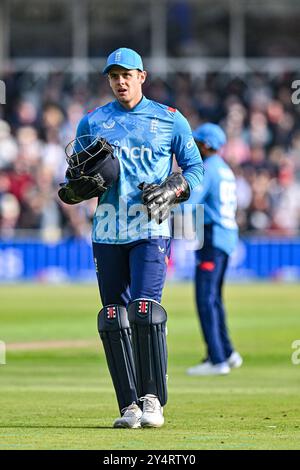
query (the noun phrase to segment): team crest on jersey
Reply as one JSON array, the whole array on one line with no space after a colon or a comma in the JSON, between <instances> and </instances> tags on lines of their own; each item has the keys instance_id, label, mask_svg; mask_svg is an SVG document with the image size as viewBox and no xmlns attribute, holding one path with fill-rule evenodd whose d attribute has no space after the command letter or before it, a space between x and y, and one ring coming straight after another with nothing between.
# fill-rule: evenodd
<instances>
[{"instance_id":1,"label":"team crest on jersey","mask_svg":"<svg viewBox=\"0 0 300 470\"><path fill-rule=\"evenodd\" d=\"M115 125L115 121L114 120L110 120L106 122L103 122L103 127L106 129L113 129Z\"/></svg>"},{"instance_id":2,"label":"team crest on jersey","mask_svg":"<svg viewBox=\"0 0 300 470\"><path fill-rule=\"evenodd\" d=\"M151 118L150 129L150 133L157 133L158 129L158 126L159 122L157 118L156 119L156 115L152 120Z\"/></svg>"},{"instance_id":3,"label":"team crest on jersey","mask_svg":"<svg viewBox=\"0 0 300 470\"><path fill-rule=\"evenodd\" d=\"M106 318L109 319L115 319L116 317L116 307L114 306L107 306L106 309Z\"/></svg>"}]
</instances>

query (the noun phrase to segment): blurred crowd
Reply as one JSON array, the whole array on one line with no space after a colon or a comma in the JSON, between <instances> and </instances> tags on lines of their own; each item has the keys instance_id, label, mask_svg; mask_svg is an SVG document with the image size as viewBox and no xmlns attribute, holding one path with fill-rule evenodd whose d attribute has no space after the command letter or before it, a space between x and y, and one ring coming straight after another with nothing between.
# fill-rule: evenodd
<instances>
[{"instance_id":1,"label":"blurred crowd","mask_svg":"<svg viewBox=\"0 0 300 470\"><path fill-rule=\"evenodd\" d=\"M167 80L150 77L145 85L144 92L147 97L177 108L186 116L193 128L206 121L218 122L227 133L228 142L223 151L223 156L229 163L237 176L238 204L238 221L241 233L294 236L300 229L300 105L293 104L291 86L295 76L283 73L279 76L271 76L253 73L240 77L218 74L195 78L183 73L171 75ZM74 237L90 236L90 225L95 208L96 200L73 206L67 206L61 203L57 196L58 184L63 181L66 168L64 149L68 142L74 139L78 122L87 111L110 101L112 97L106 78L98 74L74 78L70 74L56 73L47 76L9 73L4 79L6 86L6 105L0 106L0 228L2 237L36 233L48 240L55 240L63 236Z\"/></svg>"}]
</instances>

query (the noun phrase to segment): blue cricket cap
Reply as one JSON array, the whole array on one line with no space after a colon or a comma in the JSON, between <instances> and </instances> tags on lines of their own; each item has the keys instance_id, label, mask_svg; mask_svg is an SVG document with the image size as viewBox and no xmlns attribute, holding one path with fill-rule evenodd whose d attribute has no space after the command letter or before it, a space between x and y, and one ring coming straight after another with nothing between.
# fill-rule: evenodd
<instances>
[{"instance_id":1,"label":"blue cricket cap","mask_svg":"<svg viewBox=\"0 0 300 470\"><path fill-rule=\"evenodd\" d=\"M108 56L106 65L103 70L103 74L107 74L112 66L117 65L123 67L127 69L137 69L143 72L143 64L141 56L138 53L131 49L125 48L119 48L113 52Z\"/></svg>"},{"instance_id":2,"label":"blue cricket cap","mask_svg":"<svg viewBox=\"0 0 300 470\"><path fill-rule=\"evenodd\" d=\"M227 140L224 132L220 126L212 123L206 123L201 125L193 131L193 136L196 141L202 142L212 149L217 150L225 144Z\"/></svg>"}]
</instances>

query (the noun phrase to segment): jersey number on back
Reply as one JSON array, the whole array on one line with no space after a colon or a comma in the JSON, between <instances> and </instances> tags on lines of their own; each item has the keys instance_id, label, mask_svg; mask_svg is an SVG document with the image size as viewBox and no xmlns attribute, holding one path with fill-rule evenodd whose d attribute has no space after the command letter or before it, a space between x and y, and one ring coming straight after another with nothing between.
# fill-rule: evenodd
<instances>
[{"instance_id":1,"label":"jersey number on back","mask_svg":"<svg viewBox=\"0 0 300 470\"><path fill-rule=\"evenodd\" d=\"M236 185L234 181L222 181L220 184L220 198L221 208L220 206L221 221L224 226L228 228L236 228L235 217L237 205L236 189Z\"/></svg>"}]
</instances>

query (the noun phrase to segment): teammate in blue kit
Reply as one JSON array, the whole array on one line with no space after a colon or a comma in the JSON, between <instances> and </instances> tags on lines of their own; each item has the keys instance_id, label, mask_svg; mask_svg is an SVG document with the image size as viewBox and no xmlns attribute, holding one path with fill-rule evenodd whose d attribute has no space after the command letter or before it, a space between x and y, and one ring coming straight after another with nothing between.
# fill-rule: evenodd
<instances>
[{"instance_id":1,"label":"teammate in blue kit","mask_svg":"<svg viewBox=\"0 0 300 470\"><path fill-rule=\"evenodd\" d=\"M194 138L199 148L204 161L205 174L203 184L193 191L187 204L204 204L204 243L202 249L196 252L196 274L195 281L197 308L201 326L207 349L207 357L202 363L188 369L187 374L192 375L209 375L228 374L231 368L241 367L243 358L234 349L230 340L226 324L226 316L222 296L222 289L229 256L236 246L238 239L238 230L235 218L237 205L235 176L232 171L217 151L226 143L226 136L220 126L209 122L198 127L193 133Z\"/></svg>"},{"instance_id":2,"label":"teammate in blue kit","mask_svg":"<svg viewBox=\"0 0 300 470\"><path fill-rule=\"evenodd\" d=\"M108 75L109 83L116 100L94 110L83 117L78 126L77 135L81 146L85 148L91 144L95 136L103 137L113 146L120 165L120 175L117 183L112 185L99 199L93 222L93 250L101 299L103 306L98 316L98 330L103 343L108 366L114 386L121 415L114 423L115 428L161 427L164 423L163 408L167 401L167 360L166 329L167 313L160 303L170 251L170 234L168 218L171 205L187 200L191 190L201 183L203 174L202 160L187 121L179 111L148 99L142 93L142 86L146 78L141 57L132 49L120 48L109 55L103 73ZM182 172L172 173L173 153Z\"/></svg>"}]
</instances>

